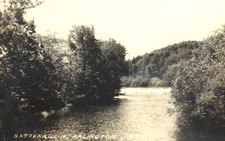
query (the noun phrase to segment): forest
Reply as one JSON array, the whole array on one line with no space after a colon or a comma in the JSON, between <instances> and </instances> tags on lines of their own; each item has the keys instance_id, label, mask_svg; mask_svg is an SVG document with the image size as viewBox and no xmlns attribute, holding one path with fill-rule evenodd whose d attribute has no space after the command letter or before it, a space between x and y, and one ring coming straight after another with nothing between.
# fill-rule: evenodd
<instances>
[{"instance_id":1,"label":"forest","mask_svg":"<svg viewBox=\"0 0 225 141\"><path fill-rule=\"evenodd\" d=\"M171 45L170 45L164 48L156 50L151 53L146 53L146 54L142 56L138 56L132 59L127 61L129 66L129 70L128 75L123 77L122 80L122 85L125 87L171 87L172 85L172 81L174 81L176 77L176 73L179 67L179 63L181 62L185 62L190 59L191 59L192 55L192 51L200 46L201 42L195 41L185 41L183 42L178 43Z\"/></svg>"},{"instance_id":2,"label":"forest","mask_svg":"<svg viewBox=\"0 0 225 141\"><path fill-rule=\"evenodd\" d=\"M33 3L32 0L9 0L4 3L4 8L0 12L0 103L1 127L12 118L22 114L31 113L39 113L42 111L49 111L53 109L59 109L69 104L78 104L82 105L89 104L93 102L102 103L112 100L114 96L119 94L121 86L121 77L127 74L128 66L125 60L126 50L124 46L113 39L105 41L96 39L94 27L90 27L81 25L80 26L74 25L71 29L68 36L68 40L61 39L54 36L54 34L45 36L35 33L35 21L26 21L24 17L27 9L34 8L42 3Z\"/></svg>"}]
</instances>

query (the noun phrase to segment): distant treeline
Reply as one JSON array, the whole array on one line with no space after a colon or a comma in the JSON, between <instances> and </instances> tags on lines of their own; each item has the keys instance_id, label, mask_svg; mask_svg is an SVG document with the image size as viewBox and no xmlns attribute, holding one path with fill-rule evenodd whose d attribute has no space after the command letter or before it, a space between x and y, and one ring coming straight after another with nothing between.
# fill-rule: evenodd
<instances>
[{"instance_id":1,"label":"distant treeline","mask_svg":"<svg viewBox=\"0 0 225 141\"><path fill-rule=\"evenodd\" d=\"M34 21L25 21L24 16L27 9L36 7L39 3L34 4L31 0L10 0L5 3L5 8L0 13L0 116L0 128L3 124L4 119L8 119L13 118L16 114L27 113L33 113L55 109L63 107L67 104L77 104L78 100L82 101L82 105L95 101L100 102L111 101L113 97L119 93L121 86L121 77L127 73L128 67L125 61L126 50L124 46L112 39L105 41L95 39L95 32L93 27L81 26L73 26L68 36L68 40L59 39L52 35L44 36L36 34Z\"/></svg>"},{"instance_id":2,"label":"distant treeline","mask_svg":"<svg viewBox=\"0 0 225 141\"><path fill-rule=\"evenodd\" d=\"M153 53L148 53L142 56L138 56L128 61L129 67L129 72L128 76L122 78L122 85L125 87L152 87L157 86L166 87L170 87L172 86L172 82L176 77L176 73L181 62L185 62L191 58L193 57L192 51L200 46L201 42L193 41L185 41L187 42L183 42L167 46L167 47L151 52Z\"/></svg>"}]
</instances>

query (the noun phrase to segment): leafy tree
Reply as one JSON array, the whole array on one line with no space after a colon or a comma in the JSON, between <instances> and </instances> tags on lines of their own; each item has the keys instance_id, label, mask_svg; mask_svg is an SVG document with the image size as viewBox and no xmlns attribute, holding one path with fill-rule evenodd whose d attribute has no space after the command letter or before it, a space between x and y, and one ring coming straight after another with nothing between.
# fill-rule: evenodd
<instances>
[{"instance_id":1,"label":"leafy tree","mask_svg":"<svg viewBox=\"0 0 225 141\"><path fill-rule=\"evenodd\" d=\"M75 80L75 85L77 86L76 93L78 95L82 95L89 100L97 99L103 101L111 100L114 96L114 95L119 93L121 86L120 84L121 82L120 78L127 73L127 65L125 61L126 50L121 44L112 39L108 41L99 41L95 38L94 31L94 27L78 26L74 26L70 32L69 39L70 47L74 52L75 57L73 61L77 63L76 69Z\"/></svg>"},{"instance_id":2,"label":"leafy tree","mask_svg":"<svg viewBox=\"0 0 225 141\"><path fill-rule=\"evenodd\" d=\"M105 82L103 81L103 77L102 72L103 74L102 61L102 53L99 45L95 37L94 31L94 27L78 26L74 26L69 35L69 41L70 47L74 52L75 55L74 60L77 64L77 70L78 70L75 75L76 77L76 85L77 87L76 94L85 96L88 100L95 99L100 99L104 98L104 92L103 88L105 88Z\"/></svg>"},{"instance_id":3,"label":"leafy tree","mask_svg":"<svg viewBox=\"0 0 225 141\"><path fill-rule=\"evenodd\" d=\"M107 85L113 90L112 94L118 94L121 88L121 77L125 75L127 75L128 69L128 65L125 60L126 51L124 46L119 43L118 43L113 39L109 39L109 41L102 41L101 45L101 49L103 53L104 59L104 63L105 69L103 69L107 72L108 76L107 75L106 80L108 83Z\"/></svg>"},{"instance_id":4,"label":"leafy tree","mask_svg":"<svg viewBox=\"0 0 225 141\"><path fill-rule=\"evenodd\" d=\"M225 63L224 65L225 57L224 43L225 31L224 26L222 29L218 30L215 34L208 38L203 41L200 47L193 52L194 56L189 61L181 63L178 73L176 77L177 77L172 90L173 94L174 103L179 114L178 122L181 131L188 131L194 129L213 131L224 131L225 121L225 97L224 99L225 93L225 86L224 88L225 80L224 71ZM185 136L186 132L183 135Z\"/></svg>"},{"instance_id":5,"label":"leafy tree","mask_svg":"<svg viewBox=\"0 0 225 141\"><path fill-rule=\"evenodd\" d=\"M30 0L9 0L4 11L0 15L0 44L2 56L1 57L1 85L2 89L0 91L4 100L8 101L11 100L7 97L11 97L14 109L18 110L22 110L26 109L34 111L39 111L51 108L59 104L60 100L55 95L54 86L51 82L51 78L49 74L53 73L54 68L48 55L43 48L43 46L40 46L36 38L35 28L34 21L27 22L23 16L26 12L26 9L35 7L36 5Z\"/></svg>"},{"instance_id":6,"label":"leafy tree","mask_svg":"<svg viewBox=\"0 0 225 141\"><path fill-rule=\"evenodd\" d=\"M77 88L75 84L76 65L78 65L74 61L74 56L72 51L69 47L69 45L67 41L63 39L57 38L54 34L50 34L46 36L38 35L38 39L41 44L44 45L46 53L50 56L51 61L55 68L54 73L50 74L53 79L52 80L55 86L54 88L56 93L58 97L61 97L64 103L69 103L71 99L75 99L75 91Z\"/></svg>"}]
</instances>

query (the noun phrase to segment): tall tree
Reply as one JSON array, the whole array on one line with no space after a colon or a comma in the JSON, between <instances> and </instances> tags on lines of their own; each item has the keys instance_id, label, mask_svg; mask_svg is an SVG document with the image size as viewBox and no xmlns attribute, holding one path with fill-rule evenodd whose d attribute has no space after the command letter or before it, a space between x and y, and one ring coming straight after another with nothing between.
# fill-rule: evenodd
<instances>
[{"instance_id":1,"label":"tall tree","mask_svg":"<svg viewBox=\"0 0 225 141\"><path fill-rule=\"evenodd\" d=\"M24 15L27 9L33 8L39 4L35 4L30 0L10 0L6 3L6 7L0 15L0 34L1 60L1 75L2 79L1 84L2 89L0 90L3 95L4 93L3 99L10 96L15 102L14 102L15 109L20 110L26 107L30 110L37 111L46 110L58 104L59 100L55 94L54 89L53 83L51 83L51 75L54 70L54 66L53 66L49 57L43 48L36 39L35 25L33 20L29 22L24 19Z\"/></svg>"},{"instance_id":2,"label":"tall tree","mask_svg":"<svg viewBox=\"0 0 225 141\"><path fill-rule=\"evenodd\" d=\"M73 60L74 56L72 50L69 48L68 43L66 40L58 38L53 34L50 34L46 36L40 35L38 35L38 39L41 44L44 45L46 53L51 57L51 61L54 65L55 69L53 74L51 74L53 79L52 80L55 86L54 88L58 96L62 98L65 103L69 103L71 99L74 99L75 94L74 94L76 89L75 80L76 68L77 63Z\"/></svg>"},{"instance_id":3,"label":"tall tree","mask_svg":"<svg viewBox=\"0 0 225 141\"><path fill-rule=\"evenodd\" d=\"M126 51L125 47L119 43L115 42L117 41L113 39L108 39L110 40L101 42L101 49L103 53L104 59L105 68L104 70L108 73L108 77L106 77L106 79L109 85L113 92L111 93L115 94L118 94L121 88L121 77L127 74L128 70L128 65L126 61L125 62Z\"/></svg>"},{"instance_id":4,"label":"tall tree","mask_svg":"<svg viewBox=\"0 0 225 141\"><path fill-rule=\"evenodd\" d=\"M69 38L70 48L74 51L75 57L74 61L77 62L77 71L78 69L76 76L77 94L85 96L88 99L102 99L104 94L103 94L102 90L104 83L102 79L102 65L101 67L102 54L99 46L97 41L95 37L94 29L93 27L79 26L74 26L72 30L70 31Z\"/></svg>"},{"instance_id":5,"label":"tall tree","mask_svg":"<svg viewBox=\"0 0 225 141\"><path fill-rule=\"evenodd\" d=\"M225 64L225 49L224 51L225 43L224 41L225 37L225 25L223 28L219 29L215 34L208 38L202 41L202 43L200 47L193 51L193 57L187 61L182 63L179 67L175 82L173 85L172 93L172 97L174 100L175 107L179 114L178 121L178 127L180 127L180 131L184 131L183 138L187 137L186 132L187 130L190 134L191 129L196 129L208 131L216 131L218 136L219 131L224 131L225 123L225 70L224 72Z\"/></svg>"}]
</instances>

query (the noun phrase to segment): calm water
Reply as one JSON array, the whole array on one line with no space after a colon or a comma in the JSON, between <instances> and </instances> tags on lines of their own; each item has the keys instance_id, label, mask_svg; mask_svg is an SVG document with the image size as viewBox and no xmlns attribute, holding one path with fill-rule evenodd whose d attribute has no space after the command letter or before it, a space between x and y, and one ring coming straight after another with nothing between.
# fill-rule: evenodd
<instances>
[{"instance_id":1,"label":"calm water","mask_svg":"<svg viewBox=\"0 0 225 141\"><path fill-rule=\"evenodd\" d=\"M167 102L170 100L170 89L148 88L123 88L122 91L126 93L126 95L120 96L111 103L107 105L90 106L78 107L71 107L62 111L37 121L32 120L28 122L24 121L21 125L17 125L17 129L14 129L13 134L42 134L51 136L53 140L95 140L120 140L127 141L125 140L140 141L159 141L163 140L166 141L170 141L174 140L172 136L175 129L175 115L171 116L167 113L167 108L171 108L173 106Z\"/></svg>"}]
</instances>

